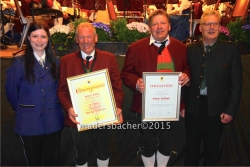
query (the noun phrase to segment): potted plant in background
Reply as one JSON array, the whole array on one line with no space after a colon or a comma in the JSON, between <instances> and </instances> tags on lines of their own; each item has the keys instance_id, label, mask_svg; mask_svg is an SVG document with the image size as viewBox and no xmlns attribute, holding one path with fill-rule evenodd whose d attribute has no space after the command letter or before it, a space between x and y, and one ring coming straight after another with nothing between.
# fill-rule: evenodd
<instances>
[{"instance_id":1,"label":"potted plant in background","mask_svg":"<svg viewBox=\"0 0 250 167\"><path fill-rule=\"evenodd\" d=\"M58 56L62 56L68 53L70 53L73 48L74 38L74 30L72 30L70 26L62 25L57 25L49 29L55 53Z\"/></svg>"},{"instance_id":2,"label":"potted plant in background","mask_svg":"<svg viewBox=\"0 0 250 167\"><path fill-rule=\"evenodd\" d=\"M110 52L117 55L122 54L126 53L125 52L123 46L124 48L124 42L119 42L115 41L114 37L113 36L113 32L111 30L110 26L101 22L93 22L92 24L95 26L97 34L98 34L98 42L96 44L96 48L102 50Z\"/></svg>"},{"instance_id":3,"label":"potted plant in background","mask_svg":"<svg viewBox=\"0 0 250 167\"><path fill-rule=\"evenodd\" d=\"M110 26L100 22L95 22L91 23L96 27L96 29L98 36L98 41L96 45L98 49L107 51L117 55L123 55L127 52L127 48L131 43L143 38L149 36L149 29L147 25L143 23L136 22L130 23L128 25L126 18L118 18L117 20L113 20L110 22Z\"/></svg>"},{"instance_id":4,"label":"potted plant in background","mask_svg":"<svg viewBox=\"0 0 250 167\"><path fill-rule=\"evenodd\" d=\"M109 26L112 33L112 36L110 37L110 41L105 42L101 42L101 41L98 37L98 41L96 45L96 46L98 49L107 51L113 53L117 55L122 55L126 53L127 47L130 43L126 43L128 42L122 39L126 38L124 37L126 28L126 20L120 19L119 17L119 19L115 21L111 21ZM120 37L116 35L118 34L125 38L118 38ZM116 27L116 29L114 29L114 24ZM117 31L115 30L119 30L119 32ZM98 35L99 37L99 34Z\"/></svg>"},{"instance_id":5,"label":"potted plant in background","mask_svg":"<svg viewBox=\"0 0 250 167\"><path fill-rule=\"evenodd\" d=\"M242 20L238 18L236 21L228 23L227 28L229 29L231 38L231 41L237 43L241 45L241 50L242 54L250 54L250 25L244 25L242 24Z\"/></svg>"},{"instance_id":6,"label":"potted plant in background","mask_svg":"<svg viewBox=\"0 0 250 167\"><path fill-rule=\"evenodd\" d=\"M250 54L250 25L244 25L242 24L242 20L239 18L232 22L229 22L226 27L222 27L221 25L221 29L220 36L219 34L220 39L225 40L232 42L238 43L241 47L241 53L244 54Z\"/></svg>"},{"instance_id":7,"label":"potted plant in background","mask_svg":"<svg viewBox=\"0 0 250 167\"><path fill-rule=\"evenodd\" d=\"M94 22L92 23L95 28L98 35L98 41L96 45L96 48L110 52L117 55L124 55L126 52L128 47L131 43L143 38L149 36L149 30L148 26L144 23L134 22L128 24L126 18L120 18L110 22L110 26L101 22ZM87 22L87 19L79 18L72 22L67 25L58 25L51 28L50 32L56 55L62 56L69 53L74 52L80 48L75 46L75 32L76 28L79 24L83 22Z\"/></svg>"},{"instance_id":8,"label":"potted plant in background","mask_svg":"<svg viewBox=\"0 0 250 167\"><path fill-rule=\"evenodd\" d=\"M110 28L112 32L112 35L110 39L110 42L103 43L99 42L97 44L97 48L111 52L115 54L123 55L126 53L127 49L127 48L131 43L143 38L149 36L149 29L147 25L143 23L137 22L133 22L128 24L126 18L119 18L116 20L112 20L110 23Z\"/></svg>"},{"instance_id":9,"label":"potted plant in background","mask_svg":"<svg viewBox=\"0 0 250 167\"><path fill-rule=\"evenodd\" d=\"M92 25L96 28L96 32L98 35L98 42L107 42L111 41L112 35L112 33L110 27L108 25L101 22L93 22Z\"/></svg>"},{"instance_id":10,"label":"potted plant in background","mask_svg":"<svg viewBox=\"0 0 250 167\"><path fill-rule=\"evenodd\" d=\"M250 25L245 25L243 26L241 19L237 18L239 19L235 19L237 20L233 22L229 22L227 26L227 27L230 32L231 40L232 42L241 43L245 43L246 41L246 43L250 42L249 40L250 38Z\"/></svg>"},{"instance_id":11,"label":"potted plant in background","mask_svg":"<svg viewBox=\"0 0 250 167\"><path fill-rule=\"evenodd\" d=\"M230 34L230 32L226 27L222 26L221 26L220 30L219 39L227 41L230 41L231 40L230 36L231 38Z\"/></svg>"},{"instance_id":12,"label":"potted plant in background","mask_svg":"<svg viewBox=\"0 0 250 167\"><path fill-rule=\"evenodd\" d=\"M83 18L79 18L72 22L71 22L67 25L57 25L49 29L55 53L58 56L63 56L65 55L76 51L80 49L79 48L77 44L75 42L75 30L78 25L83 22L87 22L88 20Z\"/></svg>"},{"instance_id":13,"label":"potted plant in background","mask_svg":"<svg viewBox=\"0 0 250 167\"><path fill-rule=\"evenodd\" d=\"M139 22L133 22L128 24L126 18L120 18L114 21L111 21L111 30L112 30L114 34L113 33L114 40L121 42L134 42L138 40L146 37L149 36L149 28L147 24Z\"/></svg>"},{"instance_id":14,"label":"potted plant in background","mask_svg":"<svg viewBox=\"0 0 250 167\"><path fill-rule=\"evenodd\" d=\"M133 22L128 24L125 26L129 29L128 32L128 39L130 39L130 42L134 42L138 40L149 36L150 35L149 30L149 28L147 24L140 22Z\"/></svg>"}]
</instances>

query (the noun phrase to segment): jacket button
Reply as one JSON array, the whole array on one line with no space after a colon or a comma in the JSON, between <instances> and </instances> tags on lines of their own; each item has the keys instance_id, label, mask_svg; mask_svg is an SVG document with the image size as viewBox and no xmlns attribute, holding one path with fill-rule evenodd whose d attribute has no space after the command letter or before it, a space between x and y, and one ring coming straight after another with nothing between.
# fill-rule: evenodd
<instances>
[{"instance_id":1,"label":"jacket button","mask_svg":"<svg viewBox=\"0 0 250 167\"><path fill-rule=\"evenodd\" d=\"M200 75L200 78L202 78L202 75Z\"/></svg>"},{"instance_id":2,"label":"jacket button","mask_svg":"<svg viewBox=\"0 0 250 167\"><path fill-rule=\"evenodd\" d=\"M200 86L197 87L200 89Z\"/></svg>"},{"instance_id":3,"label":"jacket button","mask_svg":"<svg viewBox=\"0 0 250 167\"><path fill-rule=\"evenodd\" d=\"M199 98L199 95L197 95L196 98Z\"/></svg>"},{"instance_id":4,"label":"jacket button","mask_svg":"<svg viewBox=\"0 0 250 167\"><path fill-rule=\"evenodd\" d=\"M41 92L44 92L44 89L41 89Z\"/></svg>"},{"instance_id":5,"label":"jacket button","mask_svg":"<svg viewBox=\"0 0 250 167\"><path fill-rule=\"evenodd\" d=\"M202 67L204 67L204 64L202 64Z\"/></svg>"}]
</instances>

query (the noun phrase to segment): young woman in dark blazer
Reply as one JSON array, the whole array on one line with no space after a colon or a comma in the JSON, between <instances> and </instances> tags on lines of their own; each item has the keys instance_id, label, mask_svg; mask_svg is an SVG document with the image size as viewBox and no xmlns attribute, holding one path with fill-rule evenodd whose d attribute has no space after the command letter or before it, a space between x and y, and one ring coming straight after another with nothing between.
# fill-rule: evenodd
<instances>
[{"instance_id":1,"label":"young woman in dark blazer","mask_svg":"<svg viewBox=\"0 0 250 167\"><path fill-rule=\"evenodd\" d=\"M24 55L14 58L12 65L7 70L7 77L5 86L7 98L16 114L16 118L15 133L20 136L20 138L23 144L24 152L27 162L29 166L38 166L45 165L54 166L59 165L59 153L60 131L63 127L63 123L64 119L63 112L56 93L58 82L59 59L54 56L49 32L49 27L43 21L38 21L30 24L26 39L26 50Z\"/></svg>"}]
</instances>

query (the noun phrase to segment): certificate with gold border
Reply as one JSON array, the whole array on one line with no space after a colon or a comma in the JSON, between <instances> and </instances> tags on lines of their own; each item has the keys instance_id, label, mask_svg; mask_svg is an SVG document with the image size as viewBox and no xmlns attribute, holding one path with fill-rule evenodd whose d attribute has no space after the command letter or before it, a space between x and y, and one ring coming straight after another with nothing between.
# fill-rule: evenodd
<instances>
[{"instance_id":1,"label":"certificate with gold border","mask_svg":"<svg viewBox=\"0 0 250 167\"><path fill-rule=\"evenodd\" d=\"M72 102L73 107L75 112L79 116L75 118L81 124L77 124L78 131L82 131L90 129L94 129L103 126L119 122L119 119L116 114L117 109L112 88L108 71L108 69L104 69L102 70L96 71L76 76L67 78L67 81Z\"/></svg>"},{"instance_id":2,"label":"certificate with gold border","mask_svg":"<svg viewBox=\"0 0 250 167\"><path fill-rule=\"evenodd\" d=\"M144 72L143 75L143 80L145 84L145 90L142 95L142 121L178 121L179 119L180 102L181 90L181 85L179 85L179 76L182 72Z\"/></svg>"}]
</instances>

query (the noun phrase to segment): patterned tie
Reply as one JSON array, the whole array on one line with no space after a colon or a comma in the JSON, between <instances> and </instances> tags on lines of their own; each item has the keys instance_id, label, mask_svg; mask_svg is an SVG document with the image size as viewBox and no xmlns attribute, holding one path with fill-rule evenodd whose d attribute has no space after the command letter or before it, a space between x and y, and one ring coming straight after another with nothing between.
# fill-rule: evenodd
<instances>
[{"instance_id":1,"label":"patterned tie","mask_svg":"<svg viewBox=\"0 0 250 167\"><path fill-rule=\"evenodd\" d=\"M204 67L203 71L203 75L201 76L203 76L201 84L201 89L204 89L206 86L206 80L205 75L206 77L205 73L206 65L206 61ZM209 54L211 46L210 45L206 45L206 47L204 48L206 48L205 52L206 54L204 55L207 55L208 52Z\"/></svg>"},{"instance_id":2,"label":"patterned tie","mask_svg":"<svg viewBox=\"0 0 250 167\"><path fill-rule=\"evenodd\" d=\"M39 61L39 62L42 67L43 69L44 67L44 61L41 57Z\"/></svg>"},{"instance_id":3,"label":"patterned tie","mask_svg":"<svg viewBox=\"0 0 250 167\"><path fill-rule=\"evenodd\" d=\"M86 59L86 69L89 69L89 60L90 60L92 56L87 56Z\"/></svg>"},{"instance_id":4,"label":"patterned tie","mask_svg":"<svg viewBox=\"0 0 250 167\"><path fill-rule=\"evenodd\" d=\"M161 54L162 51L165 47L165 45L167 41L166 39L165 41L161 42L161 45L158 50L158 54Z\"/></svg>"}]
</instances>

